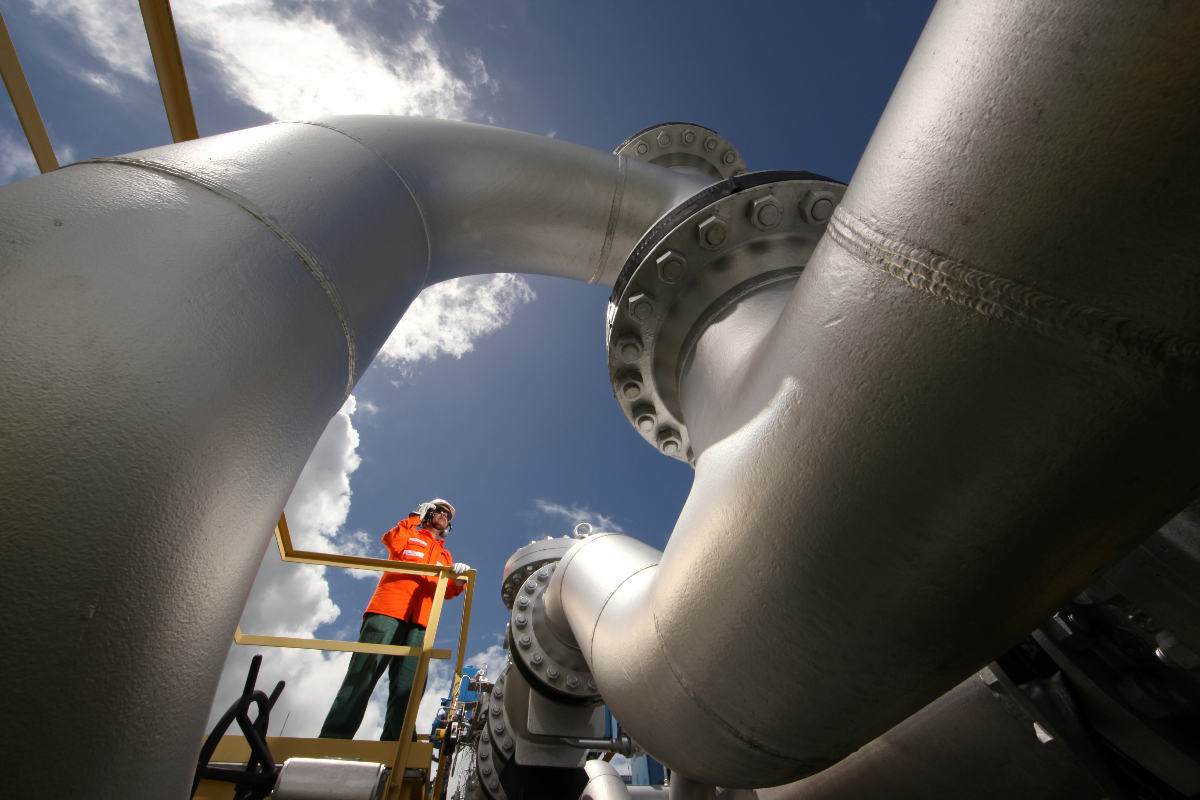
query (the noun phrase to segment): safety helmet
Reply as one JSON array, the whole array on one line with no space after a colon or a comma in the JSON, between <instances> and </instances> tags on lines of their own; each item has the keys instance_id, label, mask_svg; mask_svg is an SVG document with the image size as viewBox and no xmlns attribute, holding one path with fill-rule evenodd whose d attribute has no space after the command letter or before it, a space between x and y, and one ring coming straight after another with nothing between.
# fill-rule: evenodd
<instances>
[{"instance_id":1,"label":"safety helmet","mask_svg":"<svg viewBox=\"0 0 1200 800\"><path fill-rule=\"evenodd\" d=\"M450 522L455 515L455 510L452 504L445 500L440 498L435 498L433 500L420 504L414 513L423 521L429 512L434 509L440 507L444 508L448 513Z\"/></svg>"}]
</instances>

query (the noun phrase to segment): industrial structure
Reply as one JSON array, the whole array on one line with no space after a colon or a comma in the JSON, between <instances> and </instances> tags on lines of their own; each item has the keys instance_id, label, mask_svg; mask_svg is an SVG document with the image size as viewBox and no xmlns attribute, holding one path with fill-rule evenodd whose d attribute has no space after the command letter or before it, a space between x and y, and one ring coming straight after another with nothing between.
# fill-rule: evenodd
<instances>
[{"instance_id":1,"label":"industrial structure","mask_svg":"<svg viewBox=\"0 0 1200 800\"><path fill-rule=\"evenodd\" d=\"M1188 507L1200 494L1200 284L1194 240L1200 216L1200 9L1194 3L939 2L849 186L806 172L750 172L734 145L703 126L671 122L639 132L611 154L524 133L447 121L363 116L283 123L68 166L0 189L0 386L0 399L6 793L15 797L185 798L192 785L207 712L266 538L321 431L423 286L495 270L555 275L614 287L607 313L609 371L617 402L649 446L695 467L695 485L663 553L625 535L587 531L521 548L504 568L511 666L475 684L475 712L447 724L444 742L471 754L464 792L471 800L624 799L631 793L595 754L642 750L667 765L671 800L753 800L896 798L1172 798L1200 796L1200 510ZM374 771L350 797L399 796L403 776ZM292 773L318 783L348 766L298 761ZM60 758L66 718L77 732L70 760ZM305 797L278 779L277 798Z\"/></svg>"}]
</instances>

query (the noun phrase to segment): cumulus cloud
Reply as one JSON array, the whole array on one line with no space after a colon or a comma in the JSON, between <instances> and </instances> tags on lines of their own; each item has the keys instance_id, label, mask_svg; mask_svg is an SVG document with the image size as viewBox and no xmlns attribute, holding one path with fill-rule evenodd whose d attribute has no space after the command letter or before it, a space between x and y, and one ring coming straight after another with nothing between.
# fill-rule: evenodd
<instances>
[{"instance_id":1,"label":"cumulus cloud","mask_svg":"<svg viewBox=\"0 0 1200 800\"><path fill-rule=\"evenodd\" d=\"M4 184L38 174L38 167L30 149L23 137L19 138L11 134L5 128L0 128L0 184Z\"/></svg>"},{"instance_id":2,"label":"cumulus cloud","mask_svg":"<svg viewBox=\"0 0 1200 800\"><path fill-rule=\"evenodd\" d=\"M433 29L443 6L429 0L411 0L408 4L411 18L403 33L387 38L356 22L355 9L362 4L343 0L316 0L301 4L282 4L264 0L178 0L172 5L176 26L189 54L206 56L230 94L276 120L353 113L413 115L460 119L470 116L477 94L495 91L496 85L477 54L464 53L455 61L438 42ZM145 32L136 3L108 3L97 0L30 0L35 12L61 22L83 40L89 52L107 67L108 74L83 66L75 68L77 76L115 94L120 94L122 76L149 84L156 81Z\"/></svg>"},{"instance_id":3,"label":"cumulus cloud","mask_svg":"<svg viewBox=\"0 0 1200 800\"><path fill-rule=\"evenodd\" d=\"M422 360L433 360L444 354L458 358L473 349L476 340L506 325L518 306L536 300L536 294L523 278L511 273L455 279L436 284L425 289L413 302L381 349L380 357L384 363L399 367L406 375Z\"/></svg>"},{"instance_id":4,"label":"cumulus cloud","mask_svg":"<svg viewBox=\"0 0 1200 800\"><path fill-rule=\"evenodd\" d=\"M564 527L572 528L580 523L585 522L591 524L595 531L601 532L624 533L623 527L612 518L591 510L585 506L572 505L567 506L538 499L535 503L537 511L555 520L564 520Z\"/></svg>"},{"instance_id":5,"label":"cumulus cloud","mask_svg":"<svg viewBox=\"0 0 1200 800\"><path fill-rule=\"evenodd\" d=\"M309 459L286 506L293 543L299 549L352 553L359 544L356 537L339 534L349 511L351 495L349 479L362 461L356 452L360 439L351 419L358 404L352 395L329 423ZM262 683L286 680L288 685L272 718L271 735L277 735L285 723L288 736L316 736L348 665L349 654L275 648L231 646L210 715L210 726L240 693L252 655L263 654ZM275 547L270 546L261 565L239 624L246 633L313 639L318 626L337 620L340 610L330 597L325 567L283 563ZM378 737L382 727L382 706L373 701L360 732L360 738Z\"/></svg>"},{"instance_id":6,"label":"cumulus cloud","mask_svg":"<svg viewBox=\"0 0 1200 800\"><path fill-rule=\"evenodd\" d=\"M359 436L352 419L359 405L352 395L329 423L309 459L286 506L293 543L299 549L369 556L374 540L365 533L342 531L351 502L350 475L360 466ZM271 717L269 734L316 738L351 658L349 653L233 645L230 649L210 714L209 729L241 692L252 656L262 654L259 687L269 692L279 679L288 683ZM319 626L338 620L342 611L330 599L325 567L282 562L275 547L269 546L239 624L245 633L312 639ZM449 694L453 668L451 662L432 662L417 722L418 733L430 730L440 698ZM377 739L381 735L389 687L386 673L376 687L356 739ZM476 666L488 665L488 674L495 678L507 659L507 651L495 646L466 660ZM355 638L358 619L347 625L349 638ZM375 571L352 571L377 580Z\"/></svg>"}]
</instances>

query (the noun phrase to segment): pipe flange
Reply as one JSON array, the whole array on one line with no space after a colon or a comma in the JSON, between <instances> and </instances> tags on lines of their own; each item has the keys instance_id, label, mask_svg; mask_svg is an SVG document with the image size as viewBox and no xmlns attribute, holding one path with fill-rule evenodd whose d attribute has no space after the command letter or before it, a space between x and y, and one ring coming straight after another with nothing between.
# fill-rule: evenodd
<instances>
[{"instance_id":1,"label":"pipe flange","mask_svg":"<svg viewBox=\"0 0 1200 800\"><path fill-rule=\"evenodd\" d=\"M610 378L620 407L639 434L662 453L691 464L695 462L677 391L682 371L699 336L720 313L745 294L775 281L794 280L806 265L846 187L842 183L809 172L769 171L733 177L706 188L658 221L634 249L618 277L609 303L606 329Z\"/></svg>"},{"instance_id":2,"label":"pipe flange","mask_svg":"<svg viewBox=\"0 0 1200 800\"><path fill-rule=\"evenodd\" d=\"M636 133L615 149L614 154L670 168L699 171L715 180L721 180L748 172L743 158L727 140L709 128L685 122L669 122L651 126Z\"/></svg>"},{"instance_id":3,"label":"pipe flange","mask_svg":"<svg viewBox=\"0 0 1200 800\"><path fill-rule=\"evenodd\" d=\"M481 701L477 712L482 718L482 728L477 745L477 756L475 769L468 781L467 787L477 800L508 800L500 777L515 751L515 741L512 727L503 702L505 679L510 668L506 667L499 676L487 698Z\"/></svg>"},{"instance_id":4,"label":"pipe flange","mask_svg":"<svg viewBox=\"0 0 1200 800\"><path fill-rule=\"evenodd\" d=\"M557 562L578 540L570 536L535 541L519 549L509 558L504 567L501 592L505 607L511 611L516 594L521 585L534 573L549 564Z\"/></svg>"},{"instance_id":5,"label":"pipe flange","mask_svg":"<svg viewBox=\"0 0 1200 800\"><path fill-rule=\"evenodd\" d=\"M523 584L513 605L510 622L511 642L514 663L533 689L548 698L560 703L577 706L595 706L602 702L595 680L582 654L574 642L564 642L551 628L545 614L543 598L557 564L548 564L539 570Z\"/></svg>"}]
</instances>

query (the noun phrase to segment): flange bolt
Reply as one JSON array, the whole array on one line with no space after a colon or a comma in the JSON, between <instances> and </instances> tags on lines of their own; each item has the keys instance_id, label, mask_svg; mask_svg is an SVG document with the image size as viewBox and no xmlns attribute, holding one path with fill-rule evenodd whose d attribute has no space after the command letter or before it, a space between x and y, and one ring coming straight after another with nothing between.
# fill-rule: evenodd
<instances>
[{"instance_id":1,"label":"flange bolt","mask_svg":"<svg viewBox=\"0 0 1200 800\"><path fill-rule=\"evenodd\" d=\"M559 678L560 672L557 667L553 666L548 666L546 673L548 678L552 680Z\"/></svg>"},{"instance_id":2,"label":"flange bolt","mask_svg":"<svg viewBox=\"0 0 1200 800\"><path fill-rule=\"evenodd\" d=\"M636 362L643 352L643 346L639 337L627 334L619 338L617 344L617 351L622 359L628 363Z\"/></svg>"},{"instance_id":3,"label":"flange bolt","mask_svg":"<svg viewBox=\"0 0 1200 800\"><path fill-rule=\"evenodd\" d=\"M668 455L674 455L679 452L682 445L679 432L670 428L665 428L658 433L657 443L660 451Z\"/></svg>"},{"instance_id":4,"label":"flange bolt","mask_svg":"<svg viewBox=\"0 0 1200 800\"><path fill-rule=\"evenodd\" d=\"M695 132L688 130L684 131L681 137L684 143L689 144L694 143L695 139Z\"/></svg>"},{"instance_id":5,"label":"flange bolt","mask_svg":"<svg viewBox=\"0 0 1200 800\"><path fill-rule=\"evenodd\" d=\"M660 147L668 147L671 143L671 136L664 131L659 134L657 138L657 142Z\"/></svg>"},{"instance_id":6,"label":"flange bolt","mask_svg":"<svg viewBox=\"0 0 1200 800\"><path fill-rule=\"evenodd\" d=\"M667 283L674 283L682 277L685 269L686 259L680 254L674 251L668 250L658 257L656 261L659 278Z\"/></svg>"},{"instance_id":7,"label":"flange bolt","mask_svg":"<svg viewBox=\"0 0 1200 800\"><path fill-rule=\"evenodd\" d=\"M711 151L715 150L719 144L718 140L714 137L709 137L705 142L705 146L706 150Z\"/></svg>"},{"instance_id":8,"label":"flange bolt","mask_svg":"<svg viewBox=\"0 0 1200 800\"><path fill-rule=\"evenodd\" d=\"M723 158L723 162L728 165L732 165L736 160L737 157L735 152L731 150L725 153Z\"/></svg>"},{"instance_id":9,"label":"flange bolt","mask_svg":"<svg viewBox=\"0 0 1200 800\"><path fill-rule=\"evenodd\" d=\"M710 249L717 249L725 243L728 235L727 229L723 221L715 216L710 216L699 224L698 229L700 244Z\"/></svg>"},{"instance_id":10,"label":"flange bolt","mask_svg":"<svg viewBox=\"0 0 1200 800\"><path fill-rule=\"evenodd\" d=\"M571 688L574 688L578 686L579 682L578 678L574 676L569 676L566 680L566 685Z\"/></svg>"},{"instance_id":11,"label":"flange bolt","mask_svg":"<svg viewBox=\"0 0 1200 800\"><path fill-rule=\"evenodd\" d=\"M645 142L639 142L636 146L636 152L640 155L645 155L648 153L649 147Z\"/></svg>"},{"instance_id":12,"label":"flange bolt","mask_svg":"<svg viewBox=\"0 0 1200 800\"><path fill-rule=\"evenodd\" d=\"M528 619L526 615L522 613L516 615L515 620L517 627L522 628L527 624Z\"/></svg>"},{"instance_id":13,"label":"flange bolt","mask_svg":"<svg viewBox=\"0 0 1200 800\"><path fill-rule=\"evenodd\" d=\"M629 297L629 312L636 319L644 321L653 316L654 312L654 299L648 294L644 292L640 292Z\"/></svg>"},{"instance_id":14,"label":"flange bolt","mask_svg":"<svg viewBox=\"0 0 1200 800\"><path fill-rule=\"evenodd\" d=\"M783 215L782 208L778 200L771 194L754 200L750 207L750 217L755 226L762 230L768 230L778 225Z\"/></svg>"},{"instance_id":15,"label":"flange bolt","mask_svg":"<svg viewBox=\"0 0 1200 800\"><path fill-rule=\"evenodd\" d=\"M642 433L649 434L654 430L657 424L657 419L654 407L649 405L643 404L633 410L633 414L636 426Z\"/></svg>"},{"instance_id":16,"label":"flange bolt","mask_svg":"<svg viewBox=\"0 0 1200 800\"><path fill-rule=\"evenodd\" d=\"M621 393L626 399L631 401L639 398L642 394L643 388L640 380L633 377L628 377L622 382L621 389Z\"/></svg>"},{"instance_id":17,"label":"flange bolt","mask_svg":"<svg viewBox=\"0 0 1200 800\"><path fill-rule=\"evenodd\" d=\"M532 644L532 640L529 634L522 634L518 639L519 644L523 648L527 648Z\"/></svg>"}]
</instances>

